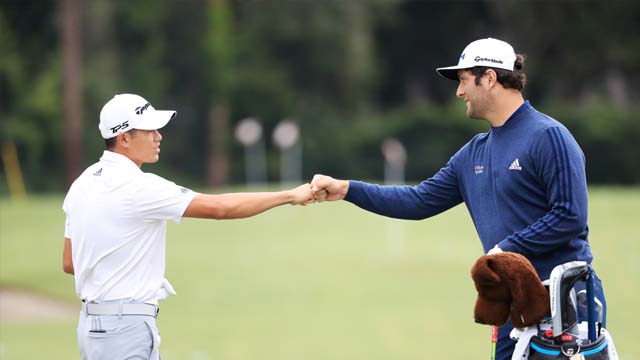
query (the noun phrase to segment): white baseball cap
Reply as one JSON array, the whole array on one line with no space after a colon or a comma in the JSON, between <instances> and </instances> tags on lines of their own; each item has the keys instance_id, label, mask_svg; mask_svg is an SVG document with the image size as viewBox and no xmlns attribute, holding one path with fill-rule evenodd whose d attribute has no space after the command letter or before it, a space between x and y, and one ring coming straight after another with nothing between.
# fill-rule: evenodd
<instances>
[{"instance_id":1,"label":"white baseball cap","mask_svg":"<svg viewBox=\"0 0 640 360\"><path fill-rule=\"evenodd\" d=\"M119 134L133 129L148 130L154 130L162 128L172 119L176 116L176 111L168 110L155 110L151 104L141 96L133 94L118 94L105 104L102 109L100 115L99 129L103 138L106 139L113 138Z\"/></svg>"},{"instance_id":2,"label":"white baseball cap","mask_svg":"<svg viewBox=\"0 0 640 360\"><path fill-rule=\"evenodd\" d=\"M435 70L442 76L449 79L458 80L458 70L463 69L469 69L478 66L483 66L508 70L513 71L516 58L515 51L511 45L503 41L491 38L487 38L471 42L462 52L459 58L458 65L438 68Z\"/></svg>"}]
</instances>

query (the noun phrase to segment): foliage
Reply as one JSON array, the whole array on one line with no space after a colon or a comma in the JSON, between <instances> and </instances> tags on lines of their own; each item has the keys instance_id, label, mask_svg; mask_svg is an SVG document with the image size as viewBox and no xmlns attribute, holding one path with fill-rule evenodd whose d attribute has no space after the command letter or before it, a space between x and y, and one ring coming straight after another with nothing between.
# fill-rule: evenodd
<instances>
[{"instance_id":1,"label":"foliage","mask_svg":"<svg viewBox=\"0 0 640 360\"><path fill-rule=\"evenodd\" d=\"M142 94L158 108L176 108L179 117L164 130L163 160L151 170L193 186L204 185L207 174L210 132L208 118L212 104L221 103L230 111L231 182L243 182L242 148L231 140L233 125L248 115L262 121L267 145L271 181L278 180L278 153L268 137L281 119L294 117L303 128L304 176L309 179L316 171L343 177L381 178L383 166L379 143L389 136L403 141L409 155L406 178L416 182L433 174L472 134L488 129L484 124L466 119L454 98L455 84L438 76L432 69L453 63L463 46L478 37L499 37L514 44L517 51L526 53L529 82L524 94L538 108L568 125L585 151L589 165L589 181L600 183L639 183L638 148L633 144L639 133L636 117L640 97L640 38L628 29L637 28L640 2L623 0L604 2L592 0L544 1L311 1L168 0L160 3L149 0L119 2L99 0L81 3L83 18L84 139L86 165L96 160L104 146L96 130L100 108L115 93L130 92ZM16 142L29 191L64 190L64 177L62 77L58 1L9 1L0 2L0 141Z\"/></svg>"}]
</instances>

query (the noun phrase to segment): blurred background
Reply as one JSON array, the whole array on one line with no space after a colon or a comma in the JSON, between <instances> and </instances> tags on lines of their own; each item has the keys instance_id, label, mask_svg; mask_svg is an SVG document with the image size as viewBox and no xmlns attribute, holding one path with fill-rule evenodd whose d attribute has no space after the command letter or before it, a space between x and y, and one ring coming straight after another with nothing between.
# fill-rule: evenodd
<instances>
[{"instance_id":1,"label":"blurred background","mask_svg":"<svg viewBox=\"0 0 640 360\"><path fill-rule=\"evenodd\" d=\"M105 147L97 129L101 107L117 93L140 93L157 109L177 110L179 116L163 130L161 162L143 167L189 188L214 192L269 188L309 181L315 173L377 182L416 183L433 175L472 135L489 130L485 122L466 119L463 102L454 97L457 83L438 77L435 67L454 65L467 43L486 36L505 40L527 56L525 67L529 81L524 93L533 106L566 124L585 151L591 194L590 222L596 265L608 292L612 330L624 359L640 359L634 338L640 318L634 298L640 295L640 275L637 215L640 211L640 103L640 1L630 0L497 1L291 0L287 1L179 0L116 1L106 0L1 0L0 13L0 291L14 297L0 297L0 359L76 358L73 279L60 271L64 216L60 208L65 191L83 169L98 159ZM366 214L347 204L325 204L302 210L284 208L250 219L225 224L188 220L181 227L169 226L167 270L180 296L169 300L160 321L165 359L294 359L489 358L489 329L473 324L471 317L475 292L467 271L482 251L465 209L459 207L437 219L421 222L401 222ZM15 304L35 300L38 308L49 302L60 318L8 317L20 313ZM202 317L213 317L212 324L202 324ZM41 346L30 346L36 337Z\"/></svg>"},{"instance_id":2,"label":"blurred background","mask_svg":"<svg viewBox=\"0 0 640 360\"><path fill-rule=\"evenodd\" d=\"M149 169L192 187L244 184L248 176L245 166L245 148L234 136L235 127L244 119L253 118L261 125L266 175L255 174L268 182L281 181L280 150L272 136L277 125L286 118L299 125L303 181L318 172L349 178L382 179L384 159L380 147L385 138L397 138L406 150L406 180L416 182L433 175L472 134L488 129L484 122L465 119L462 102L455 99L456 83L439 77L433 69L455 64L462 49L475 38L494 37L510 42L519 53L527 54L526 69L530 81L524 93L535 107L557 118L572 130L588 158L588 181L601 184L632 184L640 182L638 101L640 97L640 3L636 1L400 1L382 0L360 1L221 1L90 1L4 0L0 6L0 140L7 158L7 144L14 146L27 190L37 192L64 191L81 170L99 157L104 146L97 130L100 109L114 94L129 92L143 95L158 109L177 109L179 117L164 130L163 160ZM7 193L6 175L1 177L0 191Z\"/></svg>"}]
</instances>

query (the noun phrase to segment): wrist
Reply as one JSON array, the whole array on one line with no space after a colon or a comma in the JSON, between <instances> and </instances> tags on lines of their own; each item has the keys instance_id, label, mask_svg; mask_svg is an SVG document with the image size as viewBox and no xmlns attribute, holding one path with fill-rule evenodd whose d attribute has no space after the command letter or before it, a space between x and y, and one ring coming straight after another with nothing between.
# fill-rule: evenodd
<instances>
[{"instance_id":1,"label":"wrist","mask_svg":"<svg viewBox=\"0 0 640 360\"><path fill-rule=\"evenodd\" d=\"M293 189L288 190L284 191L285 195L285 203L292 205L295 205L295 200L296 198Z\"/></svg>"},{"instance_id":2,"label":"wrist","mask_svg":"<svg viewBox=\"0 0 640 360\"><path fill-rule=\"evenodd\" d=\"M346 196L349 190L350 182L349 180L342 180L340 186L340 191L341 197L343 200Z\"/></svg>"}]
</instances>

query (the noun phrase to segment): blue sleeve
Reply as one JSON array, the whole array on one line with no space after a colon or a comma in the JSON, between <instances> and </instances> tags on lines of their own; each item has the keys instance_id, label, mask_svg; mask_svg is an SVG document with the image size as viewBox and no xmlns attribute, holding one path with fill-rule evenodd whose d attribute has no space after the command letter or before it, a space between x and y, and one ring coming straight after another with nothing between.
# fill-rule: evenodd
<instances>
[{"instance_id":1,"label":"blue sleeve","mask_svg":"<svg viewBox=\"0 0 640 360\"><path fill-rule=\"evenodd\" d=\"M384 186L351 180L345 200L357 205L361 208L380 215L401 219L419 220L433 216L446 210L462 202L462 197L459 190L458 183L451 161L432 177L415 186Z\"/></svg>"},{"instance_id":2,"label":"blue sleeve","mask_svg":"<svg viewBox=\"0 0 640 360\"><path fill-rule=\"evenodd\" d=\"M585 158L577 143L567 129L560 127L546 129L532 155L536 158L539 175L545 188L549 211L543 216L527 227L507 237L499 243L501 249L520 253L526 256L547 253L577 238L581 235L585 238L588 231L587 225L588 199L585 169Z\"/></svg>"}]
</instances>

